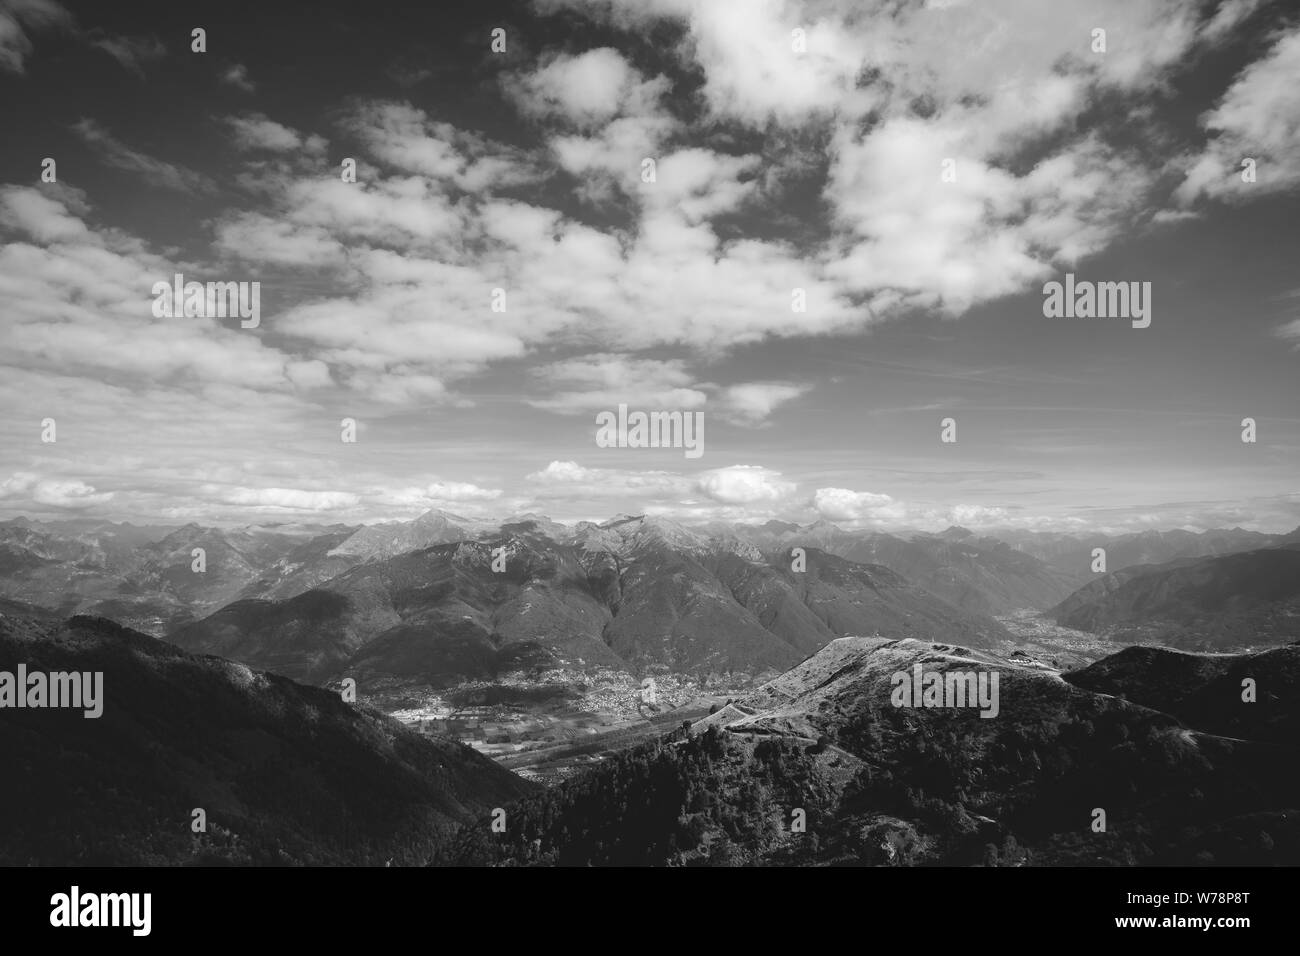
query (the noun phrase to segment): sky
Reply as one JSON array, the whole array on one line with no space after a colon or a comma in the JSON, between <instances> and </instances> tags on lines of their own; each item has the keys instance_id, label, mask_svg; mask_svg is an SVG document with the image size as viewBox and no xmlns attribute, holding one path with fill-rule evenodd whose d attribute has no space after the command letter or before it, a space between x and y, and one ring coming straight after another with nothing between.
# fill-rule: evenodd
<instances>
[{"instance_id":1,"label":"sky","mask_svg":"<svg viewBox=\"0 0 1300 956\"><path fill-rule=\"evenodd\" d=\"M1140 0L861 2L857 0L549 0L440 4L0 1L0 453L0 518L93 516L146 522L382 521L438 509L476 517L538 512L566 521L642 512L688 521L829 520L849 527L1127 531L1238 526L1276 532L1300 525L1300 83L1300 13L1283 3ZM600 447L597 416L619 408L701 415L703 449ZM259 283L259 324L211 315L157 315L155 285L185 281ZM1149 288L1151 318L1046 316L1044 284L1076 279Z\"/></svg>"}]
</instances>

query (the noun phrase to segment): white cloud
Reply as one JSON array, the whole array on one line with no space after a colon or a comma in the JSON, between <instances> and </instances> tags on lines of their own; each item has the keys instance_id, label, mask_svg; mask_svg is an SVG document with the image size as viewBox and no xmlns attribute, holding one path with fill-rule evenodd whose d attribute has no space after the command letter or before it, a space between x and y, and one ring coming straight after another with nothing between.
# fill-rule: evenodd
<instances>
[{"instance_id":1,"label":"white cloud","mask_svg":"<svg viewBox=\"0 0 1300 956\"><path fill-rule=\"evenodd\" d=\"M1203 115L1200 121L1211 137L1203 154L1188 163L1187 175L1174 196L1185 205L1202 197L1243 201L1300 187L1300 62L1300 26L1279 35L1267 54L1241 71L1215 108ZM1243 160L1250 158L1256 161L1256 182L1243 182Z\"/></svg>"},{"instance_id":2,"label":"white cloud","mask_svg":"<svg viewBox=\"0 0 1300 956\"><path fill-rule=\"evenodd\" d=\"M235 146L242 150L263 150L273 152L287 152L303 150L311 154L319 155L324 153L327 143L321 136L313 135L305 138L298 132L259 113L227 117L225 121L230 127L235 137Z\"/></svg>"},{"instance_id":3,"label":"white cloud","mask_svg":"<svg viewBox=\"0 0 1300 956\"><path fill-rule=\"evenodd\" d=\"M619 114L643 115L652 112L669 85L663 76L647 81L617 50L605 47L575 55L561 54L544 57L540 64L527 72L511 75L503 79L503 88L524 114L540 118L560 118L579 127L606 123Z\"/></svg>"},{"instance_id":4,"label":"white cloud","mask_svg":"<svg viewBox=\"0 0 1300 956\"><path fill-rule=\"evenodd\" d=\"M806 394L813 386L779 382L754 382L733 385L723 389L720 396L726 410L724 415L737 423L751 425L765 422L777 408Z\"/></svg>"},{"instance_id":5,"label":"white cloud","mask_svg":"<svg viewBox=\"0 0 1300 956\"><path fill-rule=\"evenodd\" d=\"M534 492L541 500L585 500L591 498L633 498L652 501L675 501L691 493L692 479L671 472L650 470L642 471L621 469L584 467L573 461L553 461L542 470L528 474L524 479L535 486Z\"/></svg>"},{"instance_id":6,"label":"white cloud","mask_svg":"<svg viewBox=\"0 0 1300 956\"><path fill-rule=\"evenodd\" d=\"M65 189L56 198L30 188L7 186L0 188L0 203L6 212L5 219L12 228L44 244L67 242L73 240L92 241L90 231L82 219L72 213L70 208L82 203L81 194Z\"/></svg>"},{"instance_id":7,"label":"white cloud","mask_svg":"<svg viewBox=\"0 0 1300 956\"><path fill-rule=\"evenodd\" d=\"M697 480L697 486L701 492L710 498L728 505L747 505L776 502L788 497L796 491L796 484L782 479L779 473L760 466L736 465L707 472Z\"/></svg>"},{"instance_id":8,"label":"white cloud","mask_svg":"<svg viewBox=\"0 0 1300 956\"><path fill-rule=\"evenodd\" d=\"M1275 334L1280 338L1287 340L1293 343L1293 349L1300 350L1300 319L1295 319L1280 326L1275 330Z\"/></svg>"},{"instance_id":9,"label":"white cloud","mask_svg":"<svg viewBox=\"0 0 1300 956\"><path fill-rule=\"evenodd\" d=\"M75 479L53 479L43 478L31 473L17 472L0 484L0 500L16 501L20 509L25 501L30 506L44 506L59 509L77 509L103 505L113 498L113 493L99 493L91 484Z\"/></svg>"},{"instance_id":10,"label":"white cloud","mask_svg":"<svg viewBox=\"0 0 1300 956\"><path fill-rule=\"evenodd\" d=\"M336 268L345 257L345 249L342 243L333 238L328 230L319 226L295 224L254 212L237 213L221 221L215 227L215 250L228 256L252 262L285 264L309 268Z\"/></svg>"},{"instance_id":11,"label":"white cloud","mask_svg":"<svg viewBox=\"0 0 1300 956\"><path fill-rule=\"evenodd\" d=\"M472 483L448 481L438 481L430 484L424 490L425 496L433 500L450 501L473 501L494 500L501 497L502 493L501 489L491 489L481 487Z\"/></svg>"},{"instance_id":12,"label":"white cloud","mask_svg":"<svg viewBox=\"0 0 1300 956\"><path fill-rule=\"evenodd\" d=\"M863 521L902 517L900 511L901 505L888 495L853 491L841 488L818 488L812 497L812 506L821 516L834 521Z\"/></svg>"},{"instance_id":13,"label":"white cloud","mask_svg":"<svg viewBox=\"0 0 1300 956\"><path fill-rule=\"evenodd\" d=\"M251 93L256 92L256 86L249 77L247 68L243 64L235 63L224 69L220 78L222 83L236 88L244 92Z\"/></svg>"},{"instance_id":14,"label":"white cloud","mask_svg":"<svg viewBox=\"0 0 1300 956\"><path fill-rule=\"evenodd\" d=\"M270 488L234 488L225 490L221 496L228 503L248 507L252 510L278 510L319 512L340 510L355 506L361 500L357 494L347 492L317 491L274 487Z\"/></svg>"},{"instance_id":15,"label":"white cloud","mask_svg":"<svg viewBox=\"0 0 1300 956\"><path fill-rule=\"evenodd\" d=\"M226 386L270 390L292 390L289 368L298 360L263 344L262 338L205 317L154 319L151 288L158 281L170 282L175 272L192 273L186 266L150 252L139 240L113 230L89 229L82 218L90 212L75 190L0 186L0 206L13 215L3 221L10 240L0 247L0 294L6 302L6 320L0 324L0 346L7 365L104 381L146 383L197 380L207 388ZM304 368L295 367L295 375L311 374Z\"/></svg>"},{"instance_id":16,"label":"white cloud","mask_svg":"<svg viewBox=\"0 0 1300 956\"><path fill-rule=\"evenodd\" d=\"M408 104L388 101L371 101L358 106L344 121L345 128L360 139L371 156L400 173L427 177L434 192L440 192L448 186L478 192L504 185L515 185L533 180L537 174L529 156L522 151L457 128L448 123L432 121L424 112Z\"/></svg>"}]
</instances>

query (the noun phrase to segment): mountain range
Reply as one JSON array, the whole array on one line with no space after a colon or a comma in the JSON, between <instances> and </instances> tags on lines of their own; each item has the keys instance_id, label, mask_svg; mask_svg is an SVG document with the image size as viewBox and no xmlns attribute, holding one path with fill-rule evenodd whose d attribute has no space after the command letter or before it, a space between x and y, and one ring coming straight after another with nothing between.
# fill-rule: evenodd
<instances>
[{"instance_id":1,"label":"mountain range","mask_svg":"<svg viewBox=\"0 0 1300 956\"><path fill-rule=\"evenodd\" d=\"M1300 638L1300 544L1293 544L1207 558L1185 558L1161 564L1131 566L1106 575L1081 588L1047 613L1063 626L1103 634L1118 642L1157 642L1190 649L1254 646L1284 643Z\"/></svg>"},{"instance_id":2,"label":"mountain range","mask_svg":"<svg viewBox=\"0 0 1300 956\"><path fill-rule=\"evenodd\" d=\"M1000 538L954 527L937 534L844 529L824 520L803 527L789 522L683 524L642 515L564 525L532 513L494 522L433 510L414 519L363 526L282 524L234 528L141 526L84 520L39 523L22 518L0 523L0 598L56 614L102 615L200 652L226 655L298 679L320 683L351 675L368 685L442 686L542 670L765 674L790 666L838 635L857 634L944 639L988 648L1009 637L993 616L1025 611L1043 613L1063 626L1123 640L1160 640L1187 648L1281 643L1295 632L1288 545L1298 536L1241 531L1154 532L1110 538L1004 532ZM1109 574L1091 572L1092 547L1106 547ZM1127 564L1173 554L1163 565ZM200 574L192 564L200 548L207 566ZM501 572L492 569L497 553L505 557ZM1250 581L1276 581L1261 590Z\"/></svg>"},{"instance_id":3,"label":"mountain range","mask_svg":"<svg viewBox=\"0 0 1300 956\"><path fill-rule=\"evenodd\" d=\"M439 687L519 669L558 668L584 672L599 668L687 673L781 671L841 634L868 632L902 636L946 633L979 646L1009 637L996 620L956 608L883 566L856 563L809 548L804 569L796 571L788 556L770 557L744 542L725 543L662 519L622 517L604 523L580 525L564 544L550 537L545 526L528 521L487 540L441 544L358 566L286 601L243 600L171 633L170 639L188 649L227 656L311 682L352 675L367 687L391 680Z\"/></svg>"}]
</instances>

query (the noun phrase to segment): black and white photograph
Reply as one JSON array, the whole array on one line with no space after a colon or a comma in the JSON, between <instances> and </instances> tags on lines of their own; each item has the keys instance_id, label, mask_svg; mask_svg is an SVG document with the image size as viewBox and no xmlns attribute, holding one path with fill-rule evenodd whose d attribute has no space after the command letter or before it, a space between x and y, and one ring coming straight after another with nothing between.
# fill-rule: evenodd
<instances>
[{"instance_id":1,"label":"black and white photograph","mask_svg":"<svg viewBox=\"0 0 1300 956\"><path fill-rule=\"evenodd\" d=\"M1300 7L1280 0L260 0L0 0L0 878L31 867L73 872L34 923L149 935L146 900L111 897L113 872L228 868L926 868L958 895L990 869L1144 872L1132 895L1096 903L1100 923L1176 917L1222 941L1252 923L1229 869L1300 865ZM1147 895L1161 870L1209 874L1204 900L1176 880Z\"/></svg>"}]
</instances>

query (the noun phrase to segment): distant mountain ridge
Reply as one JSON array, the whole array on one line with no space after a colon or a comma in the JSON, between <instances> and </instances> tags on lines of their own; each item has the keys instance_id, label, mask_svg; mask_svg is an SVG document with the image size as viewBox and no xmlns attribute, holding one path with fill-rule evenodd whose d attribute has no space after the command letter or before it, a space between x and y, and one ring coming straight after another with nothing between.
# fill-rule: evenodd
<instances>
[{"instance_id":1,"label":"distant mountain ridge","mask_svg":"<svg viewBox=\"0 0 1300 956\"><path fill-rule=\"evenodd\" d=\"M1113 640L1154 641L1195 649L1285 643L1300 636L1300 543L1199 559L1182 559L1158 565L1131 566L1106 575L1079 589L1048 613L1062 626L1109 635Z\"/></svg>"},{"instance_id":2,"label":"distant mountain ridge","mask_svg":"<svg viewBox=\"0 0 1300 956\"><path fill-rule=\"evenodd\" d=\"M882 566L857 564L810 548L804 571L794 571L788 558L769 558L744 541L722 542L663 519L622 517L603 524L580 526L567 542L557 542L534 526L494 538L440 545L355 567L286 602L240 601L169 635L182 646L229 657L316 682L352 673L367 681L408 680L439 686L460 680L489 678L505 669L562 667L582 671L605 667L640 672L781 671L839 634L864 631L896 635L952 634L971 644L989 644L1009 637L995 620L958 609Z\"/></svg>"},{"instance_id":3,"label":"distant mountain ridge","mask_svg":"<svg viewBox=\"0 0 1300 956\"><path fill-rule=\"evenodd\" d=\"M659 585L661 595L691 579L701 599L671 628L655 623L640 632L610 607L588 606L573 588L557 605L543 596L526 612L540 619L553 612L559 624L531 628L547 635L522 656L540 662L577 655L585 665L703 667L712 654L721 667L748 653L751 666L780 668L790 664L790 652L806 652L809 634L838 633L829 621L789 624L799 616L728 605L729 581L708 582L723 567L714 556L729 554L752 564L790 567L795 547L890 570L963 614L978 618L1065 607L1077 589L1097 583L1090 566L1092 546L1105 547L1114 582L1132 576L1133 561L1173 552L1223 551L1300 538L1300 531L1270 536L1238 529L1208 532L1149 532L1112 538L1005 531L998 537L953 527L939 533L890 533L841 527L824 519L803 526L773 519L760 524L714 521L692 526L662 518L622 514L606 521L562 524L538 514L515 515L500 522L431 510L411 520L359 526L287 523L228 528L138 526L82 519L41 523L19 518L0 523L0 597L61 614L98 613L161 637L231 606L229 619L245 619L256 601L280 605L361 568L440 546L468 543L483 547L504 539L548 542L543 546L644 556L643 568L676 567L664 554L688 561L677 585ZM422 628L461 632L457 657L478 674L516 663L515 652L499 654L505 644L528 643L522 635L532 627L523 616L492 598L473 601L476 610L433 615L393 613L387 626L407 625L377 645L408 661L398 670L410 670ZM339 664L371 639L377 617L354 634L324 634L320 660L298 673L300 677ZM728 622L718 642L698 638L716 613ZM852 630L899 625L871 611ZM198 547L205 553L206 571L197 574L191 566ZM774 635L760 618L764 612L788 632ZM622 575L622 569L592 568L599 578ZM266 666L284 666L294 652L287 650ZM748 651L717 649L740 640ZM380 672L389 665L367 658ZM229 633L213 646L226 647ZM849 627L841 609L836 620ZM946 611L938 619L957 620Z\"/></svg>"},{"instance_id":4,"label":"distant mountain ridge","mask_svg":"<svg viewBox=\"0 0 1300 956\"><path fill-rule=\"evenodd\" d=\"M1039 558L1054 567L1083 581L1092 576L1093 548L1105 549L1107 570L1112 572L1136 565L1164 564L1172 561L1209 557L1282 546L1300 541L1300 527L1289 532L1269 534L1237 528L1195 532L1179 529L1164 531L1153 530L1119 535L1081 535L1007 530L989 532L1020 550Z\"/></svg>"}]
</instances>

